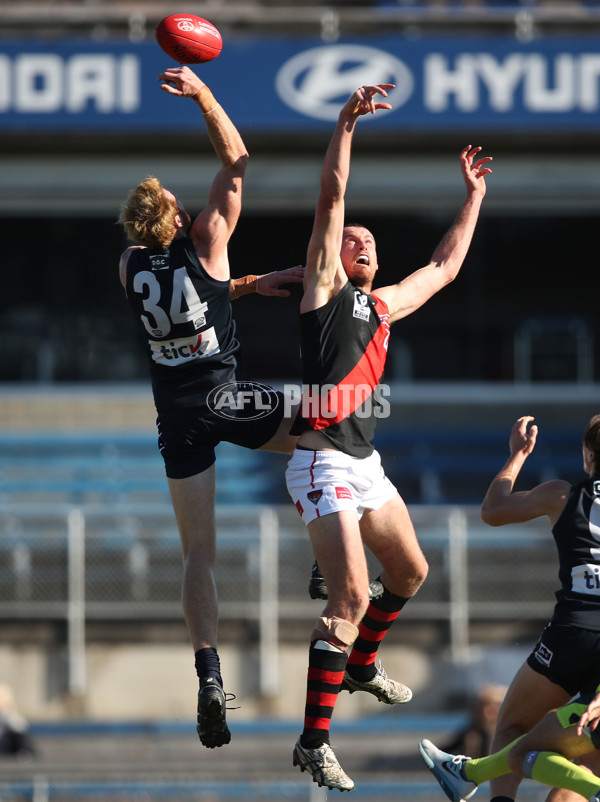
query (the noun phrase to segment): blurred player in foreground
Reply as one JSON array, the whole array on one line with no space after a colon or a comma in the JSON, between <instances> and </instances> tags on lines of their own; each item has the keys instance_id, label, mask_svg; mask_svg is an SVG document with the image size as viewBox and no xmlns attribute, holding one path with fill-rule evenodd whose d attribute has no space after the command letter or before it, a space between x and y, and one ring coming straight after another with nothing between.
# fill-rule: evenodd
<instances>
[{"instance_id":1,"label":"blurred player in foreground","mask_svg":"<svg viewBox=\"0 0 600 802\"><path fill-rule=\"evenodd\" d=\"M240 135L212 92L188 67L176 67L161 73L161 88L171 95L191 99L201 110L214 150L222 165L212 183L206 208L192 221L178 197L150 176L131 192L119 217L129 237L138 244L125 250L120 261L120 278L147 342L154 399L158 415L159 448L164 459L173 506L181 538L184 562L183 607L195 654L196 671L200 682L198 701L198 732L201 742L209 748L222 746L230 740L217 644L218 605L214 577L215 549L215 447L222 439L248 448L290 453L297 439L288 435L294 409L285 418L281 393L253 393L251 383L240 390L238 363L239 348L230 300L250 292L283 297L291 293L278 287L285 282L302 282L302 268L231 280L227 246L240 216L242 189L248 154ZM218 415L218 404L232 396L240 402L231 404L228 416ZM270 405L271 413L260 417L252 414L255 404ZM228 388L228 396L218 395L222 387ZM237 408L238 418L230 413Z\"/></svg>"},{"instance_id":2,"label":"blurred player in foreground","mask_svg":"<svg viewBox=\"0 0 600 802\"><path fill-rule=\"evenodd\" d=\"M600 464L600 415L595 415L588 423L584 431L582 447L583 468L588 478L574 485L560 479L545 482L528 491L512 492L524 463L535 447L539 430L530 416L520 417L514 425L509 440L509 458L489 487L482 506L482 519L493 526L518 523L544 516L549 517L559 556L559 577L561 584L552 618L529 656L512 681L499 712L492 749L497 753L536 725L548 711L561 707L577 693L587 694L587 701L600 682L600 558L598 539L600 516L600 473L596 466ZM500 772L492 787L492 802L512 802L515 798L521 773ZM576 801L577 797L565 791L553 791L549 797L555 802ZM600 766L598 755L593 752L590 765L597 770Z\"/></svg>"},{"instance_id":3,"label":"blurred player in foreground","mask_svg":"<svg viewBox=\"0 0 600 802\"><path fill-rule=\"evenodd\" d=\"M387 96L388 84L360 87L343 107L326 155L313 230L309 245L300 320L304 388L319 388L303 396L301 413L291 432L301 435L286 472L288 492L307 526L318 565L328 586L328 602L311 635L304 729L293 751L293 764L309 772L318 785L350 791L355 784L340 766L329 742L330 723L340 689L369 692L385 704L400 704L411 700L411 689L390 679L375 663L378 646L409 598L414 595L426 577L428 567L404 503L384 473L373 442L375 424L383 409L378 387L385 366L390 324L412 313L457 276L469 247L485 193L488 156L478 160L479 148L465 147L459 158L468 194L454 223L433 254L430 263L395 284L370 293L378 265L374 237L362 224L344 225L346 187L349 175L351 146L358 118L392 106L376 99L375 95ZM382 596L369 602L369 582L364 542L382 564Z\"/></svg>"},{"instance_id":4,"label":"blurred player in foreground","mask_svg":"<svg viewBox=\"0 0 600 802\"><path fill-rule=\"evenodd\" d=\"M492 755L476 759L446 753L438 749L428 740L422 741L419 746L422 757L451 802L461 802L473 796L480 784L491 779L513 773L519 778L529 778L546 785L571 791L574 799L582 798L591 802L600 802L600 778L587 769L572 762L600 749L600 732L597 728L600 721L600 685L593 690L583 690L564 706L545 715L532 730ZM596 680L600 673L596 669Z\"/></svg>"}]
</instances>

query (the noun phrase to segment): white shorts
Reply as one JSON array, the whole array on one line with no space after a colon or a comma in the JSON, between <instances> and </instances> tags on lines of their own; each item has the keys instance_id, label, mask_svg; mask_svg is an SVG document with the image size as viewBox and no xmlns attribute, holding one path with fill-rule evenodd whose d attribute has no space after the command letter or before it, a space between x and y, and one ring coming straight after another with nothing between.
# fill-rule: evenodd
<instances>
[{"instance_id":1,"label":"white shorts","mask_svg":"<svg viewBox=\"0 0 600 802\"><path fill-rule=\"evenodd\" d=\"M385 475L379 454L376 450L368 458L357 458L335 450L310 451L296 448L290 458L286 472L286 482L289 493L305 524L325 515L345 510L355 511L360 519L365 510L376 510L397 495L397 490Z\"/></svg>"}]
</instances>

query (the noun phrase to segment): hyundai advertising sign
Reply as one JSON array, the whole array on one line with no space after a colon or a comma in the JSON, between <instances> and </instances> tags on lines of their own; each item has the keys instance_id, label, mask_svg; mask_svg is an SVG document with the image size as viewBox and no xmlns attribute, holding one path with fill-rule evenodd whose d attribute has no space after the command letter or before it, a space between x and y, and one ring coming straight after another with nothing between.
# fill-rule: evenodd
<instances>
[{"instance_id":1,"label":"hyundai advertising sign","mask_svg":"<svg viewBox=\"0 0 600 802\"><path fill-rule=\"evenodd\" d=\"M268 133L330 130L342 103L361 84L394 83L389 99L394 108L368 121L379 130L414 132L478 130L587 132L600 129L600 37L544 38L524 45L509 37L451 37L408 40L396 35L326 43L310 38L250 38L226 40L222 54L213 62L192 68L208 83L242 132ZM0 132L23 133L95 131L136 132L161 132L177 126L178 133L198 130L198 113L194 105L168 96L158 88L158 74L172 63L153 40L137 44L119 41L95 42L71 40L31 43L8 40L0 45Z\"/></svg>"}]
</instances>

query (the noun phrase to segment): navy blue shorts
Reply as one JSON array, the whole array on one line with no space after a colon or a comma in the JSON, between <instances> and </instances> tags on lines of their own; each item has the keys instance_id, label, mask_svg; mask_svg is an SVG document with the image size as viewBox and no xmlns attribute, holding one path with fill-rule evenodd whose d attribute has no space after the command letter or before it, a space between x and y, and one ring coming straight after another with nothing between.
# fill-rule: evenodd
<instances>
[{"instance_id":1,"label":"navy blue shorts","mask_svg":"<svg viewBox=\"0 0 600 802\"><path fill-rule=\"evenodd\" d=\"M203 472L215 462L215 448L221 440L251 449L257 449L264 445L275 435L284 416L284 395L264 385L248 383L242 387L237 384L232 395L223 396L210 406L183 408L160 412L157 419L159 449L163 457L167 476L176 479L186 478Z\"/></svg>"},{"instance_id":2,"label":"navy blue shorts","mask_svg":"<svg viewBox=\"0 0 600 802\"><path fill-rule=\"evenodd\" d=\"M534 670L561 687L572 696L578 693L593 694L600 683L600 631L589 630L567 625L558 625L550 623L545 629L533 650L527 659L527 664Z\"/></svg>"}]
</instances>

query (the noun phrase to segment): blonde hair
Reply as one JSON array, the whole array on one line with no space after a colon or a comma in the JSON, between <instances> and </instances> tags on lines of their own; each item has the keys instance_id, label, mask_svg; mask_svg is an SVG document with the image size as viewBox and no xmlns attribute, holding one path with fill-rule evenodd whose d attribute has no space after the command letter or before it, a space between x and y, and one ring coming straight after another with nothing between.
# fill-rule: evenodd
<instances>
[{"instance_id":1,"label":"blonde hair","mask_svg":"<svg viewBox=\"0 0 600 802\"><path fill-rule=\"evenodd\" d=\"M124 228L129 238L138 244L153 249L165 249L172 241L176 233L175 218L178 213L177 207L165 196L161 182L152 175L148 175L138 186L131 191L121 210L119 221Z\"/></svg>"}]
</instances>

